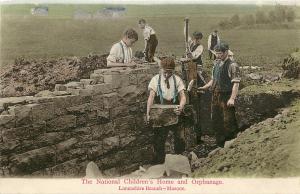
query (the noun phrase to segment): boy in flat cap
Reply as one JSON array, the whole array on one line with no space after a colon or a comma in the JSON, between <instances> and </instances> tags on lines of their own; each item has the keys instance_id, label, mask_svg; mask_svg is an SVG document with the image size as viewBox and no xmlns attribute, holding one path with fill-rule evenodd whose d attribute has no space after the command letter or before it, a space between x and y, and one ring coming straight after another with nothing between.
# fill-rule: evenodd
<instances>
[{"instance_id":1,"label":"boy in flat cap","mask_svg":"<svg viewBox=\"0 0 300 194\"><path fill-rule=\"evenodd\" d=\"M132 49L131 48L138 39L138 35L136 31L133 29L127 29L123 34L123 36L120 42L114 44L111 49L108 57L107 58L107 67L122 67L124 66L131 67L136 65L133 59Z\"/></svg>"},{"instance_id":2,"label":"boy in flat cap","mask_svg":"<svg viewBox=\"0 0 300 194\"><path fill-rule=\"evenodd\" d=\"M212 91L212 103L211 107L212 111L212 121L213 129L216 134L216 141L218 146L223 147L225 142L235 137L238 128L236 119L235 114L235 100L237 96L239 87L240 80L240 73L239 69L238 64L233 61L229 58L228 53L229 47L227 43L221 42L215 46L214 50L217 58L214 63L212 74L212 78L205 86L197 88L200 90L208 90L210 87Z\"/></svg>"},{"instance_id":3,"label":"boy in flat cap","mask_svg":"<svg viewBox=\"0 0 300 194\"><path fill-rule=\"evenodd\" d=\"M208 40L208 47L209 55L209 59L212 59L212 57L215 61L216 57L213 52L212 52L215 46L220 43L220 39L218 33L218 32L219 31L215 30L209 35Z\"/></svg>"},{"instance_id":4,"label":"boy in flat cap","mask_svg":"<svg viewBox=\"0 0 300 194\"><path fill-rule=\"evenodd\" d=\"M143 30L144 39L145 43L144 52L143 50L145 57L146 61L150 62L154 62L154 56L156 48L158 44L158 42L157 38L156 33L153 28L148 25L144 19L140 19L138 23L139 27Z\"/></svg>"},{"instance_id":5,"label":"boy in flat cap","mask_svg":"<svg viewBox=\"0 0 300 194\"><path fill-rule=\"evenodd\" d=\"M165 58L161 60L161 72L153 77L150 82L148 88L150 92L147 103L147 123L150 119L150 110L153 103L158 104L173 104L178 105L178 108L174 110L177 115L181 114L186 103L186 97L184 92L185 88L183 81L180 77L174 74L175 64L174 59L170 58ZM175 141L175 153L180 154L185 151L185 146L184 131L177 125L163 126L165 127L154 128L154 145L155 157L153 163L157 164L164 163L165 157L165 145L166 139L170 130L174 131Z\"/></svg>"}]
</instances>

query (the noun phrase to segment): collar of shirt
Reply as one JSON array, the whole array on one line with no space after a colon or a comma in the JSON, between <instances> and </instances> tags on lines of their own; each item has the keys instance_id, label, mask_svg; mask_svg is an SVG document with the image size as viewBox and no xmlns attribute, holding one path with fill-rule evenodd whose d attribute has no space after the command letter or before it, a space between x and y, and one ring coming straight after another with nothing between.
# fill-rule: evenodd
<instances>
[{"instance_id":1,"label":"collar of shirt","mask_svg":"<svg viewBox=\"0 0 300 194\"><path fill-rule=\"evenodd\" d=\"M126 43L122 40L120 41L124 48L125 46L127 49L127 47Z\"/></svg>"}]
</instances>

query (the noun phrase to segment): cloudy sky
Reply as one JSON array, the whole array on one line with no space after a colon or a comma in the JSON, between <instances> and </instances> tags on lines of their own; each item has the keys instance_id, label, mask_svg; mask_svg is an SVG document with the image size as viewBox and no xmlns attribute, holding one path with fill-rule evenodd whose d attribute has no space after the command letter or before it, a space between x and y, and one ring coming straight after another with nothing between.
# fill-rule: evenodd
<instances>
[{"instance_id":1,"label":"cloudy sky","mask_svg":"<svg viewBox=\"0 0 300 194\"><path fill-rule=\"evenodd\" d=\"M83 3L87 4L88 3L95 3L114 4L261 4L277 4L275 3L290 5L300 5L300 0L0 0L0 3L75 3L73 4Z\"/></svg>"}]
</instances>

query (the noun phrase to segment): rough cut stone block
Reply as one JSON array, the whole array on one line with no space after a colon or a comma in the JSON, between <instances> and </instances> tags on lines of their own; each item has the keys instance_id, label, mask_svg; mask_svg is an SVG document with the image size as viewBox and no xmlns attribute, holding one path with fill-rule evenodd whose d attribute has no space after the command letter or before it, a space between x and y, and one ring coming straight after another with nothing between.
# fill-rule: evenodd
<instances>
[{"instance_id":1,"label":"rough cut stone block","mask_svg":"<svg viewBox=\"0 0 300 194\"><path fill-rule=\"evenodd\" d=\"M174 110L176 109L177 105L160 105L156 104L151 107L150 116L150 117L152 124L153 127L159 127L173 125L178 123L178 117L175 113Z\"/></svg>"},{"instance_id":2,"label":"rough cut stone block","mask_svg":"<svg viewBox=\"0 0 300 194\"><path fill-rule=\"evenodd\" d=\"M8 141L4 139L2 144L1 142L0 145L0 155L4 155L8 154L15 153L16 150L22 146L22 142L21 140L13 139L15 140L10 140Z\"/></svg>"},{"instance_id":3,"label":"rough cut stone block","mask_svg":"<svg viewBox=\"0 0 300 194\"><path fill-rule=\"evenodd\" d=\"M55 87L55 91L66 91L67 89L67 87L65 85L61 84L56 84Z\"/></svg>"},{"instance_id":4,"label":"rough cut stone block","mask_svg":"<svg viewBox=\"0 0 300 194\"><path fill-rule=\"evenodd\" d=\"M120 146L120 140L118 136L113 136L115 137L111 137L103 139L103 148L105 151L106 152L107 152Z\"/></svg>"},{"instance_id":5,"label":"rough cut stone block","mask_svg":"<svg viewBox=\"0 0 300 194\"><path fill-rule=\"evenodd\" d=\"M79 141L75 138L70 138L72 139L69 139L65 141L58 143L56 146L57 151L60 152L68 150L74 147L74 145Z\"/></svg>"},{"instance_id":6,"label":"rough cut stone block","mask_svg":"<svg viewBox=\"0 0 300 194\"><path fill-rule=\"evenodd\" d=\"M47 131L58 131L75 127L76 125L76 117L73 115L64 115L66 116L59 117L54 119L47 122Z\"/></svg>"},{"instance_id":7,"label":"rough cut stone block","mask_svg":"<svg viewBox=\"0 0 300 194\"><path fill-rule=\"evenodd\" d=\"M90 79L94 80L95 85L96 84L100 83L104 83L104 79L103 75L101 75L97 73L93 73L90 75Z\"/></svg>"},{"instance_id":8,"label":"rough cut stone block","mask_svg":"<svg viewBox=\"0 0 300 194\"><path fill-rule=\"evenodd\" d=\"M30 104L28 105L14 106L9 108L9 113L13 115L15 115L16 126L27 125L32 123L32 107L37 106L39 105L35 104Z\"/></svg>"},{"instance_id":9,"label":"rough cut stone block","mask_svg":"<svg viewBox=\"0 0 300 194\"><path fill-rule=\"evenodd\" d=\"M15 139L18 140L22 139L26 139L30 138L30 131L31 126L23 126L21 127L13 128L3 129L2 132L3 136L3 140L4 142L8 142Z\"/></svg>"},{"instance_id":10,"label":"rough cut stone block","mask_svg":"<svg viewBox=\"0 0 300 194\"><path fill-rule=\"evenodd\" d=\"M84 103L86 104L82 104L80 105L74 106L67 108L68 113L75 114L83 114L90 111L91 109L91 104L89 103Z\"/></svg>"},{"instance_id":11,"label":"rough cut stone block","mask_svg":"<svg viewBox=\"0 0 300 194\"><path fill-rule=\"evenodd\" d=\"M112 88L117 88L124 87L130 85L129 78L129 74L112 74L110 75L104 75L104 83L109 84L111 84Z\"/></svg>"},{"instance_id":12,"label":"rough cut stone block","mask_svg":"<svg viewBox=\"0 0 300 194\"><path fill-rule=\"evenodd\" d=\"M39 104L35 106L32 107L32 119L34 123L38 123L44 121L54 118L55 114L54 113L54 104L52 101L51 103Z\"/></svg>"},{"instance_id":13,"label":"rough cut stone block","mask_svg":"<svg viewBox=\"0 0 300 194\"><path fill-rule=\"evenodd\" d=\"M22 175L29 174L38 170L40 170L54 165L55 163L55 154L56 156L55 150L51 147L45 147L38 149L34 150L21 154L12 156L11 159L10 167L12 174L17 175Z\"/></svg>"},{"instance_id":14,"label":"rough cut stone block","mask_svg":"<svg viewBox=\"0 0 300 194\"><path fill-rule=\"evenodd\" d=\"M79 88L73 89L75 88L68 88L67 91L69 93L72 95L83 96L87 96L92 95L92 92L94 91L87 89Z\"/></svg>"},{"instance_id":15,"label":"rough cut stone block","mask_svg":"<svg viewBox=\"0 0 300 194\"><path fill-rule=\"evenodd\" d=\"M124 117L128 115L129 115L129 109L128 105L124 105L126 106L119 106L111 109L110 114L111 121L112 120L116 118Z\"/></svg>"},{"instance_id":16,"label":"rough cut stone block","mask_svg":"<svg viewBox=\"0 0 300 194\"><path fill-rule=\"evenodd\" d=\"M70 82L64 85L68 88L71 88L76 89L83 88L83 83L81 82Z\"/></svg>"},{"instance_id":17,"label":"rough cut stone block","mask_svg":"<svg viewBox=\"0 0 300 194\"><path fill-rule=\"evenodd\" d=\"M0 126L15 127L15 116L13 115L0 115Z\"/></svg>"},{"instance_id":18,"label":"rough cut stone block","mask_svg":"<svg viewBox=\"0 0 300 194\"><path fill-rule=\"evenodd\" d=\"M104 124L100 124L92 126L91 125L92 132L92 136L94 140L96 139L100 139L104 137L117 135L118 134L116 130L114 128L114 123L110 122L111 123Z\"/></svg>"},{"instance_id":19,"label":"rough cut stone block","mask_svg":"<svg viewBox=\"0 0 300 194\"><path fill-rule=\"evenodd\" d=\"M130 85L132 86L123 87L118 90L119 98L119 102L122 104L132 104L136 102L137 100L137 98L139 94L139 89L138 91L136 85Z\"/></svg>"},{"instance_id":20,"label":"rough cut stone block","mask_svg":"<svg viewBox=\"0 0 300 194\"><path fill-rule=\"evenodd\" d=\"M32 96L24 96L22 97L12 97L4 98L0 98L0 106L4 108L5 109L6 109L10 106L19 105L24 105L26 104L33 99L35 98Z\"/></svg>"},{"instance_id":21,"label":"rough cut stone block","mask_svg":"<svg viewBox=\"0 0 300 194\"><path fill-rule=\"evenodd\" d=\"M84 126L88 123L88 117L86 113L82 113L84 114L80 114L76 115L76 125L77 127Z\"/></svg>"},{"instance_id":22,"label":"rough cut stone block","mask_svg":"<svg viewBox=\"0 0 300 194\"><path fill-rule=\"evenodd\" d=\"M65 133L63 132L51 132L49 133L44 133L44 134L37 137L36 137L33 141L36 147L37 146L42 147L57 144L59 142L63 141L65 138Z\"/></svg>"},{"instance_id":23,"label":"rough cut stone block","mask_svg":"<svg viewBox=\"0 0 300 194\"><path fill-rule=\"evenodd\" d=\"M104 94L111 93L113 90L112 85L109 83L102 83L100 84L92 85L88 85L87 84L86 89L92 91L92 94L95 95Z\"/></svg>"},{"instance_id":24,"label":"rough cut stone block","mask_svg":"<svg viewBox=\"0 0 300 194\"><path fill-rule=\"evenodd\" d=\"M115 92L113 93L103 95L103 100L104 108L111 108L116 107L120 104L119 103L118 93Z\"/></svg>"}]
</instances>

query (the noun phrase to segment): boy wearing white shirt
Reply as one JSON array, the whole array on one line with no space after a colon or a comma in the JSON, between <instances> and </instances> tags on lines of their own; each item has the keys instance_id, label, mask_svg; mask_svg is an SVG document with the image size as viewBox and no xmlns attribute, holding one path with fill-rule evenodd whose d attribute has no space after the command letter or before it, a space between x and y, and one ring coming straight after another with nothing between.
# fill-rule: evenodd
<instances>
[{"instance_id":1,"label":"boy wearing white shirt","mask_svg":"<svg viewBox=\"0 0 300 194\"><path fill-rule=\"evenodd\" d=\"M181 114L186 103L186 97L184 92L185 88L184 84L181 78L174 74L175 64L174 59L170 58L164 58L161 62L162 71L157 75L154 76L151 80L148 87L150 92L147 103L147 123L150 119L150 110L153 103L160 104L177 104L178 108L174 110L177 115ZM153 162L156 164L164 163L165 155L165 145L166 139L168 135L169 130L174 131L175 141L175 153L180 154L185 151L185 143L184 132L177 123L176 125L165 126L163 127L154 128L154 145L155 157Z\"/></svg>"},{"instance_id":2,"label":"boy wearing white shirt","mask_svg":"<svg viewBox=\"0 0 300 194\"><path fill-rule=\"evenodd\" d=\"M154 62L154 56L156 48L158 44L158 40L157 39L156 33L153 28L148 25L144 19L140 19L138 23L140 28L143 30L144 39L145 43L144 52L143 50L145 57L146 61L150 62Z\"/></svg>"},{"instance_id":3,"label":"boy wearing white shirt","mask_svg":"<svg viewBox=\"0 0 300 194\"><path fill-rule=\"evenodd\" d=\"M138 35L136 31L132 29L127 29L123 34L123 36L120 42L114 44L111 49L110 52L109 56L107 58L107 67L122 67L126 66L128 67L132 67L136 65L133 61L132 59L133 57L132 50L131 48L138 39Z\"/></svg>"}]
</instances>

